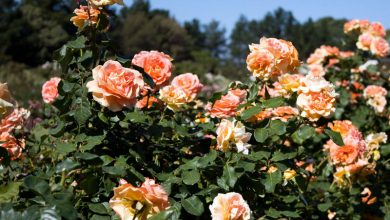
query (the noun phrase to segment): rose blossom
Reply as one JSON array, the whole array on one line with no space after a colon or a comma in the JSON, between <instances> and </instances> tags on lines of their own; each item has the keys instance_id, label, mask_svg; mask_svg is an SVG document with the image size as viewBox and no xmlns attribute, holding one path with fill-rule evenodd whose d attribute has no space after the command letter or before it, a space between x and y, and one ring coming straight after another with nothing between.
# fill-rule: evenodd
<instances>
[{"instance_id":1,"label":"rose blossom","mask_svg":"<svg viewBox=\"0 0 390 220\"><path fill-rule=\"evenodd\" d=\"M9 91L8 87L6 83L1 83L0 81L0 116L6 115L10 110L13 107L11 95Z\"/></svg>"},{"instance_id":2,"label":"rose blossom","mask_svg":"<svg viewBox=\"0 0 390 220\"><path fill-rule=\"evenodd\" d=\"M172 85L169 85L164 87L160 90L160 99L167 104L167 107L173 111L177 111L181 110L184 105L194 100L193 99L190 95L188 95L186 91L180 87L176 87Z\"/></svg>"},{"instance_id":3,"label":"rose blossom","mask_svg":"<svg viewBox=\"0 0 390 220\"><path fill-rule=\"evenodd\" d=\"M273 114L272 120L274 120L278 119L284 122L286 122L291 118L295 116L299 115L299 110L290 106L280 106L282 107L278 107L272 110L272 116Z\"/></svg>"},{"instance_id":4,"label":"rose blossom","mask_svg":"<svg viewBox=\"0 0 390 220\"><path fill-rule=\"evenodd\" d=\"M128 183L124 180L120 180L120 186L114 188L114 196L110 199L109 204L110 206L122 220L133 219L145 220L155 214L165 210L169 207L168 195L162 187L161 185L156 184L154 180L145 177L145 182L139 187L134 187L132 184Z\"/></svg>"},{"instance_id":5,"label":"rose blossom","mask_svg":"<svg viewBox=\"0 0 390 220\"><path fill-rule=\"evenodd\" d=\"M246 61L248 70L253 73L254 76L266 81L275 78L280 75L284 73L291 72L295 72L297 68L300 64L298 57L298 53L292 43L287 41L281 40L274 38L266 38L264 37L260 39L260 44L253 44L249 45L250 53L248 56Z\"/></svg>"},{"instance_id":6,"label":"rose blossom","mask_svg":"<svg viewBox=\"0 0 390 220\"><path fill-rule=\"evenodd\" d=\"M296 102L301 111L301 116L306 118L312 121L317 121L321 117L329 118L335 111L335 93L327 91L321 92L315 92L303 93L299 95Z\"/></svg>"},{"instance_id":7,"label":"rose blossom","mask_svg":"<svg viewBox=\"0 0 390 220\"><path fill-rule=\"evenodd\" d=\"M237 152L241 152L244 154L248 154L249 148L251 145L247 143L250 139L251 137L251 133L249 133L245 132L245 127L241 122L233 121L233 122L226 119L222 119L216 131L217 135L217 150L220 150L226 152L230 150L231 148L231 144L235 144L237 149Z\"/></svg>"},{"instance_id":8,"label":"rose blossom","mask_svg":"<svg viewBox=\"0 0 390 220\"><path fill-rule=\"evenodd\" d=\"M30 115L30 112L27 110L23 108L15 108L12 113L11 112L8 116L1 120L0 127L0 133L7 132L11 132L16 129L21 129L23 125L26 121Z\"/></svg>"},{"instance_id":9,"label":"rose blossom","mask_svg":"<svg viewBox=\"0 0 390 220\"><path fill-rule=\"evenodd\" d=\"M370 24L368 31L369 32L375 36L381 37L385 37L386 35L386 31L382 24L378 22L374 22Z\"/></svg>"},{"instance_id":10,"label":"rose blossom","mask_svg":"<svg viewBox=\"0 0 390 220\"><path fill-rule=\"evenodd\" d=\"M212 216L211 216L213 220L250 220L250 208L246 202L239 193L231 192L230 193L222 194L219 193L214 199L212 204L209 208Z\"/></svg>"},{"instance_id":11,"label":"rose blossom","mask_svg":"<svg viewBox=\"0 0 390 220\"><path fill-rule=\"evenodd\" d=\"M48 81L43 84L42 89L42 93L43 101L46 103L51 103L55 101L55 100L58 96L58 91L57 87L59 83L61 80L61 78L57 77L53 77Z\"/></svg>"},{"instance_id":12,"label":"rose blossom","mask_svg":"<svg viewBox=\"0 0 390 220\"><path fill-rule=\"evenodd\" d=\"M374 37L372 34L368 33L364 33L360 35L356 44L357 48L361 49L362 50L366 51L370 50L371 42L373 41Z\"/></svg>"},{"instance_id":13,"label":"rose blossom","mask_svg":"<svg viewBox=\"0 0 390 220\"><path fill-rule=\"evenodd\" d=\"M321 47L316 49L309 57L307 60L307 62L309 65L314 64L323 64L324 61L329 57L338 57L340 54L339 48L330 46L322 45Z\"/></svg>"},{"instance_id":14,"label":"rose blossom","mask_svg":"<svg viewBox=\"0 0 390 220\"><path fill-rule=\"evenodd\" d=\"M319 77L323 77L326 73L325 68L320 64L312 64L307 67L309 67L309 71L308 74L312 76Z\"/></svg>"},{"instance_id":15,"label":"rose blossom","mask_svg":"<svg viewBox=\"0 0 390 220\"><path fill-rule=\"evenodd\" d=\"M349 21L344 24L344 31L345 33L349 33L355 31L362 32L368 30L369 26L370 26L370 22L367 20L362 20L354 19Z\"/></svg>"},{"instance_id":16,"label":"rose blossom","mask_svg":"<svg viewBox=\"0 0 390 220\"><path fill-rule=\"evenodd\" d=\"M372 41L370 47L370 49L371 53L379 57L385 57L389 54L390 48L389 49L389 44L386 39L385 39L381 37L375 37Z\"/></svg>"},{"instance_id":17,"label":"rose blossom","mask_svg":"<svg viewBox=\"0 0 390 220\"><path fill-rule=\"evenodd\" d=\"M18 158L22 155L22 150L24 149L25 145L25 140L23 139L17 139L9 133L7 132L2 132L0 135L0 142L2 142L0 145L0 146L4 148L8 151L11 160L14 160Z\"/></svg>"},{"instance_id":18,"label":"rose blossom","mask_svg":"<svg viewBox=\"0 0 390 220\"><path fill-rule=\"evenodd\" d=\"M136 108L141 109L147 108L148 109L152 107L154 105L152 104L157 104L157 105L161 103L161 100L160 100L153 96L144 96L142 99L138 100L135 106Z\"/></svg>"},{"instance_id":19,"label":"rose blossom","mask_svg":"<svg viewBox=\"0 0 390 220\"><path fill-rule=\"evenodd\" d=\"M183 89L192 99L196 99L195 98L202 88L203 86L200 82L198 76L191 73L187 73L179 75L175 77L174 77L171 83L172 86L179 87Z\"/></svg>"},{"instance_id":20,"label":"rose blossom","mask_svg":"<svg viewBox=\"0 0 390 220\"><path fill-rule=\"evenodd\" d=\"M216 100L214 104L209 112L212 117L223 118L231 117L236 115L237 113L237 107L244 102L244 101L246 97L246 91L244 90L234 89L236 90L231 90L225 95L220 98L222 99Z\"/></svg>"},{"instance_id":21,"label":"rose blossom","mask_svg":"<svg viewBox=\"0 0 390 220\"><path fill-rule=\"evenodd\" d=\"M133 107L136 103L136 99L140 92L144 86L144 82L141 73L133 69L126 68L122 67L120 63L116 61L109 60L105 62L103 66L99 65L92 70L93 76L93 80L88 82L86 86L87 86L89 92L92 92L93 97L95 101L115 112L122 110L123 106L128 108Z\"/></svg>"},{"instance_id":22,"label":"rose blossom","mask_svg":"<svg viewBox=\"0 0 390 220\"><path fill-rule=\"evenodd\" d=\"M88 0L88 2L89 2L96 7L100 7L109 5L118 4L123 5L123 0Z\"/></svg>"},{"instance_id":23,"label":"rose blossom","mask_svg":"<svg viewBox=\"0 0 390 220\"><path fill-rule=\"evenodd\" d=\"M363 95L366 100L367 98L367 104L368 104L374 108L375 112L382 113L384 110L387 103L386 97L387 93L387 90L384 88L380 86L372 85L368 85L364 90Z\"/></svg>"},{"instance_id":24,"label":"rose blossom","mask_svg":"<svg viewBox=\"0 0 390 220\"><path fill-rule=\"evenodd\" d=\"M278 82L283 89L289 92L296 92L298 89L300 85L300 79L303 78L303 75L297 74L284 74L278 78Z\"/></svg>"},{"instance_id":25,"label":"rose blossom","mask_svg":"<svg viewBox=\"0 0 390 220\"><path fill-rule=\"evenodd\" d=\"M101 11L94 8L80 5L80 8L76 8L73 13L77 14L70 19L70 20L79 30L84 26L86 21L88 21L92 24L96 24L98 20L98 17Z\"/></svg>"},{"instance_id":26,"label":"rose blossom","mask_svg":"<svg viewBox=\"0 0 390 220\"><path fill-rule=\"evenodd\" d=\"M171 77L172 65L171 61L173 61L171 57L161 52L155 51L142 51L135 55L132 61L133 65L143 68L146 73L150 75L154 82L158 87L166 85L169 81Z\"/></svg>"}]
</instances>

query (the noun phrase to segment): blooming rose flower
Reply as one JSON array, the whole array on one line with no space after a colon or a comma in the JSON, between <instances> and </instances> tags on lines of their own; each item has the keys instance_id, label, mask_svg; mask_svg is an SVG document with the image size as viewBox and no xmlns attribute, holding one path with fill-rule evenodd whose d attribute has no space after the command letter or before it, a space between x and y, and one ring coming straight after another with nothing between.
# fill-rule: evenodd
<instances>
[{"instance_id":1,"label":"blooming rose flower","mask_svg":"<svg viewBox=\"0 0 390 220\"><path fill-rule=\"evenodd\" d=\"M283 89L289 92L296 92L298 89L300 85L300 79L303 78L303 75L299 74L284 74L278 78L278 82Z\"/></svg>"},{"instance_id":2,"label":"blooming rose flower","mask_svg":"<svg viewBox=\"0 0 390 220\"><path fill-rule=\"evenodd\" d=\"M370 45L370 49L371 53L379 57L386 57L389 53L390 49L389 44L384 38L380 37L375 37L372 41Z\"/></svg>"},{"instance_id":3,"label":"blooming rose flower","mask_svg":"<svg viewBox=\"0 0 390 220\"><path fill-rule=\"evenodd\" d=\"M369 32L373 35L376 36L381 37L385 37L386 35L386 31L382 24L378 22L374 22L370 24L368 31Z\"/></svg>"},{"instance_id":4,"label":"blooming rose flower","mask_svg":"<svg viewBox=\"0 0 390 220\"><path fill-rule=\"evenodd\" d=\"M250 220L250 208L246 202L239 193L231 192L230 193L222 194L219 193L214 199L212 204L209 208L212 216L211 216L213 220Z\"/></svg>"},{"instance_id":5,"label":"blooming rose flower","mask_svg":"<svg viewBox=\"0 0 390 220\"><path fill-rule=\"evenodd\" d=\"M272 120L274 120L278 119L284 122L286 122L291 118L295 116L299 115L299 110L290 106L280 106L282 107L278 107L272 110L272 116L273 114Z\"/></svg>"},{"instance_id":6,"label":"blooming rose flower","mask_svg":"<svg viewBox=\"0 0 390 220\"><path fill-rule=\"evenodd\" d=\"M22 154L22 150L24 149L25 145L25 140L23 139L17 139L9 133L7 132L2 132L0 135L0 142L2 142L0 145L1 147L5 148L8 152L10 156L10 159L13 160L20 158L20 157Z\"/></svg>"},{"instance_id":7,"label":"blooming rose flower","mask_svg":"<svg viewBox=\"0 0 390 220\"><path fill-rule=\"evenodd\" d=\"M298 89L298 93L303 93L316 92L327 91L333 93L334 91L334 85L328 81L324 78L311 75L306 75L306 76L300 79L300 85Z\"/></svg>"},{"instance_id":8,"label":"blooming rose flower","mask_svg":"<svg viewBox=\"0 0 390 220\"><path fill-rule=\"evenodd\" d=\"M368 30L368 29L370 26L370 22L367 20L363 20L353 19L344 24L344 31L345 33L349 33L355 31L362 32Z\"/></svg>"},{"instance_id":9,"label":"blooming rose flower","mask_svg":"<svg viewBox=\"0 0 390 220\"><path fill-rule=\"evenodd\" d=\"M382 143L386 143L388 138L386 134L387 133L381 132L379 133L372 133L368 135L365 139L365 141L367 145L368 150L371 151L379 149L380 144Z\"/></svg>"},{"instance_id":10,"label":"blooming rose flower","mask_svg":"<svg viewBox=\"0 0 390 220\"><path fill-rule=\"evenodd\" d=\"M364 33L360 35L356 44L357 48L361 49L362 50L366 51L370 50L370 47L372 42L375 37L370 33Z\"/></svg>"},{"instance_id":11,"label":"blooming rose flower","mask_svg":"<svg viewBox=\"0 0 390 220\"><path fill-rule=\"evenodd\" d=\"M203 86L200 82L198 76L191 73L186 73L177 76L172 79L171 85L175 87L181 87L192 99L196 99L195 98L202 88Z\"/></svg>"},{"instance_id":12,"label":"blooming rose flower","mask_svg":"<svg viewBox=\"0 0 390 220\"><path fill-rule=\"evenodd\" d=\"M288 169L284 171L283 176L284 180L288 181L292 179L297 175L296 171L291 169L292 168L288 168Z\"/></svg>"},{"instance_id":13,"label":"blooming rose flower","mask_svg":"<svg viewBox=\"0 0 390 220\"><path fill-rule=\"evenodd\" d=\"M189 102L193 101L193 99L185 90L180 87L176 87L172 85L170 85L163 87L160 91L160 99L167 104L167 107L173 111L177 111L181 110L184 105Z\"/></svg>"},{"instance_id":14,"label":"blooming rose flower","mask_svg":"<svg viewBox=\"0 0 390 220\"><path fill-rule=\"evenodd\" d=\"M319 77L323 77L326 73L325 69L324 68L321 64L312 64L308 66L309 68L309 70L308 74L312 76Z\"/></svg>"},{"instance_id":15,"label":"blooming rose flower","mask_svg":"<svg viewBox=\"0 0 390 220\"><path fill-rule=\"evenodd\" d=\"M172 65L171 61L173 61L171 57L161 52L155 51L142 51L135 55L132 61L133 65L143 68L146 73L150 75L157 87L165 86L169 81L171 77Z\"/></svg>"},{"instance_id":16,"label":"blooming rose flower","mask_svg":"<svg viewBox=\"0 0 390 220\"><path fill-rule=\"evenodd\" d=\"M317 121L321 117L329 118L335 111L335 98L336 94L328 91L324 91L322 92L315 92L303 93L299 95L296 102L301 111L301 116L306 118L312 121Z\"/></svg>"},{"instance_id":17,"label":"blooming rose flower","mask_svg":"<svg viewBox=\"0 0 390 220\"><path fill-rule=\"evenodd\" d=\"M123 0L88 0L88 2L90 2L93 6L100 7L110 5L117 4L124 5Z\"/></svg>"},{"instance_id":18,"label":"blooming rose flower","mask_svg":"<svg viewBox=\"0 0 390 220\"><path fill-rule=\"evenodd\" d=\"M250 139L251 137L251 133L249 133L245 132L245 127L241 122L233 121L233 122L226 119L222 119L216 131L217 135L217 150L220 150L226 152L230 150L232 144L236 144L235 145L237 149L237 152L241 152L244 154L248 154L249 150L249 148L251 145L247 143Z\"/></svg>"},{"instance_id":19,"label":"blooming rose flower","mask_svg":"<svg viewBox=\"0 0 390 220\"><path fill-rule=\"evenodd\" d=\"M116 61L109 60L105 62L103 66L99 65L92 70L93 76L93 80L88 82L87 85L88 91L92 93L94 100L101 104L103 106L108 107L112 111L116 112L121 110L125 107L129 108L134 106L137 100L136 99L140 92L144 86L144 82L141 73L133 69L126 68L122 67L120 63Z\"/></svg>"},{"instance_id":20,"label":"blooming rose flower","mask_svg":"<svg viewBox=\"0 0 390 220\"><path fill-rule=\"evenodd\" d=\"M11 95L9 91L8 87L6 83L1 83L0 81L0 116L6 115L13 106L12 101Z\"/></svg>"},{"instance_id":21,"label":"blooming rose flower","mask_svg":"<svg viewBox=\"0 0 390 220\"><path fill-rule=\"evenodd\" d=\"M309 57L307 60L307 62L309 65L314 64L323 64L326 58L331 57L338 57L340 54L339 48L330 46L322 45L321 47L316 49Z\"/></svg>"},{"instance_id":22,"label":"blooming rose flower","mask_svg":"<svg viewBox=\"0 0 390 220\"><path fill-rule=\"evenodd\" d=\"M15 108L12 113L11 112L8 116L1 120L0 127L0 133L9 133L16 129L21 129L24 124L30 115L30 112L27 110L23 108Z\"/></svg>"},{"instance_id":23,"label":"blooming rose flower","mask_svg":"<svg viewBox=\"0 0 390 220\"><path fill-rule=\"evenodd\" d=\"M387 93L387 90L384 88L380 86L372 85L368 85L364 90L363 94L364 98L368 100L367 103L374 108L375 112L382 113L387 103L386 97Z\"/></svg>"},{"instance_id":24,"label":"blooming rose flower","mask_svg":"<svg viewBox=\"0 0 390 220\"><path fill-rule=\"evenodd\" d=\"M345 58L349 58L355 55L355 53L351 51L340 51L340 58L347 59Z\"/></svg>"},{"instance_id":25,"label":"blooming rose flower","mask_svg":"<svg viewBox=\"0 0 390 220\"><path fill-rule=\"evenodd\" d=\"M141 109L147 108L148 109L152 107L154 103L155 104L158 104L156 105L160 104L161 100L160 100L153 96L144 96L142 99L138 100L135 106L136 108Z\"/></svg>"},{"instance_id":26,"label":"blooming rose flower","mask_svg":"<svg viewBox=\"0 0 390 220\"><path fill-rule=\"evenodd\" d=\"M264 37L260 39L260 44L253 44L249 46L250 52L248 56L246 61L248 70L252 72L254 76L266 81L270 79L273 79L280 75L284 73L293 72L299 67L300 63L298 57L298 53L296 49L291 42L286 41L273 38L266 38Z\"/></svg>"},{"instance_id":27,"label":"blooming rose flower","mask_svg":"<svg viewBox=\"0 0 390 220\"><path fill-rule=\"evenodd\" d=\"M273 109L270 108L266 109L262 111L261 111L253 116L250 119L246 120L252 123L256 123L265 120L263 119L271 118L272 116L272 110Z\"/></svg>"},{"instance_id":28,"label":"blooming rose flower","mask_svg":"<svg viewBox=\"0 0 390 220\"><path fill-rule=\"evenodd\" d=\"M236 115L237 113L237 107L244 102L244 101L246 97L246 91L244 90L234 89L236 90L231 90L225 95L220 98L222 99L216 100L214 104L209 112L212 117L223 118L231 117Z\"/></svg>"},{"instance_id":29,"label":"blooming rose flower","mask_svg":"<svg viewBox=\"0 0 390 220\"><path fill-rule=\"evenodd\" d=\"M42 93L43 101L46 103L51 103L55 101L55 100L58 96L58 91L57 87L59 83L61 80L61 78L57 77L53 77L48 81L43 84L42 89Z\"/></svg>"},{"instance_id":30,"label":"blooming rose flower","mask_svg":"<svg viewBox=\"0 0 390 220\"><path fill-rule=\"evenodd\" d=\"M361 195L363 195L362 199L361 197L362 202L368 204L366 205L370 205L376 202L377 198L376 197L372 197L372 193L370 189L366 187L365 187L361 193Z\"/></svg>"},{"instance_id":31,"label":"blooming rose flower","mask_svg":"<svg viewBox=\"0 0 390 220\"><path fill-rule=\"evenodd\" d=\"M145 220L155 214L165 210L169 207L168 196L164 189L160 185L156 184L154 180L145 177L145 182L139 187L135 187L122 179L119 186L114 189L114 195L109 202L110 206L122 220L133 219Z\"/></svg>"},{"instance_id":32,"label":"blooming rose flower","mask_svg":"<svg viewBox=\"0 0 390 220\"><path fill-rule=\"evenodd\" d=\"M100 13L100 10L96 9L91 7L85 6L80 5L80 8L75 9L74 12L76 15L71 18L70 20L79 30L84 26L86 21L88 21L92 24L96 24L98 20L98 17Z\"/></svg>"}]
</instances>

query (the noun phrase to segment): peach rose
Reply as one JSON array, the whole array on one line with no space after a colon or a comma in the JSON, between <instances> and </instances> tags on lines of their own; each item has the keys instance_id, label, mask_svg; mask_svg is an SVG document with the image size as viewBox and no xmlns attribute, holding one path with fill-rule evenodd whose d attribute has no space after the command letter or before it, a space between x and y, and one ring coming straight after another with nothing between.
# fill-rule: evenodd
<instances>
[{"instance_id":1,"label":"peach rose","mask_svg":"<svg viewBox=\"0 0 390 220\"><path fill-rule=\"evenodd\" d=\"M316 77L323 77L326 73L325 68L320 64L312 64L308 66L309 68L309 70L308 74Z\"/></svg>"},{"instance_id":2,"label":"peach rose","mask_svg":"<svg viewBox=\"0 0 390 220\"><path fill-rule=\"evenodd\" d=\"M386 97L387 93L387 90L384 88L380 86L372 85L368 85L364 90L363 95L366 100L367 98L367 104L373 107L376 113L382 113L384 110L387 103Z\"/></svg>"},{"instance_id":3,"label":"peach rose","mask_svg":"<svg viewBox=\"0 0 390 220\"><path fill-rule=\"evenodd\" d=\"M330 46L322 45L321 47L316 49L309 57L307 60L307 63L311 65L312 64L323 64L326 58L331 57L338 57L340 54L339 48Z\"/></svg>"},{"instance_id":4,"label":"peach rose","mask_svg":"<svg viewBox=\"0 0 390 220\"><path fill-rule=\"evenodd\" d=\"M88 0L88 2L92 4L92 5L96 7L100 7L110 5L117 4L124 5L123 0Z\"/></svg>"},{"instance_id":5,"label":"peach rose","mask_svg":"<svg viewBox=\"0 0 390 220\"><path fill-rule=\"evenodd\" d=\"M327 118L331 116L335 111L335 94L327 91L321 92L315 92L303 93L299 95L296 102L301 111L301 116L306 118L312 121L316 121L320 118L323 117Z\"/></svg>"},{"instance_id":6,"label":"peach rose","mask_svg":"<svg viewBox=\"0 0 390 220\"><path fill-rule=\"evenodd\" d=\"M361 193L361 194L363 197L361 198L362 202L368 204L366 205L370 205L376 202L377 198L376 197L372 197L372 193L370 189L366 187L365 187Z\"/></svg>"},{"instance_id":7,"label":"peach rose","mask_svg":"<svg viewBox=\"0 0 390 220\"><path fill-rule=\"evenodd\" d=\"M176 76L172 79L171 85L175 87L179 87L183 89L192 99L196 99L195 98L202 88L203 86L200 82L198 76L191 73L187 73Z\"/></svg>"},{"instance_id":8,"label":"peach rose","mask_svg":"<svg viewBox=\"0 0 390 220\"><path fill-rule=\"evenodd\" d=\"M231 192L224 194L218 194L214 199L212 204L209 208L211 213L212 220L249 220L251 211L248 205L239 193Z\"/></svg>"},{"instance_id":9,"label":"peach rose","mask_svg":"<svg viewBox=\"0 0 390 220\"><path fill-rule=\"evenodd\" d=\"M148 109L152 107L154 103L155 104L157 105L161 104L161 100L160 100L153 96L144 96L142 99L138 100L135 106L136 108L141 109L147 108Z\"/></svg>"},{"instance_id":10,"label":"peach rose","mask_svg":"<svg viewBox=\"0 0 390 220\"><path fill-rule=\"evenodd\" d=\"M160 91L160 97L159 97L163 102L167 104L167 107L173 111L178 111L182 109L184 105L192 101L193 101L193 99L185 90L180 87L176 87L172 85L170 85L163 87Z\"/></svg>"},{"instance_id":11,"label":"peach rose","mask_svg":"<svg viewBox=\"0 0 390 220\"><path fill-rule=\"evenodd\" d=\"M372 35L380 37L385 37L386 35L386 31L382 24L378 22L375 22L371 23L368 30Z\"/></svg>"},{"instance_id":12,"label":"peach rose","mask_svg":"<svg viewBox=\"0 0 390 220\"><path fill-rule=\"evenodd\" d=\"M0 127L0 133L2 133L7 132L5 133L11 132L16 129L21 129L23 125L26 121L30 115L30 112L27 110L23 108L15 108L12 113L11 112L8 116L1 120Z\"/></svg>"},{"instance_id":13,"label":"peach rose","mask_svg":"<svg viewBox=\"0 0 390 220\"><path fill-rule=\"evenodd\" d=\"M244 101L246 97L246 90L244 93L244 90L240 90L234 89L236 90L231 90L225 95L221 97L221 99L216 101L209 112L212 117L223 118L232 117L236 115L237 113L237 107L244 102Z\"/></svg>"},{"instance_id":14,"label":"peach rose","mask_svg":"<svg viewBox=\"0 0 390 220\"><path fill-rule=\"evenodd\" d=\"M334 164L338 164L345 165L351 164L357 160L359 153L357 149L353 146L345 145L347 146L337 147L337 149L333 151L331 151L331 157L333 161Z\"/></svg>"},{"instance_id":15,"label":"peach rose","mask_svg":"<svg viewBox=\"0 0 390 220\"><path fill-rule=\"evenodd\" d=\"M43 100L45 103L49 103L49 104L55 101L55 100L58 96L58 91L57 87L59 83L61 80L61 78L57 77L53 77L48 81L43 84L42 89L42 94Z\"/></svg>"},{"instance_id":16,"label":"peach rose","mask_svg":"<svg viewBox=\"0 0 390 220\"><path fill-rule=\"evenodd\" d=\"M272 117L272 109L268 108L269 109L266 109L262 111L261 111L253 116L249 119L248 120L249 122L256 123Z\"/></svg>"},{"instance_id":17,"label":"peach rose","mask_svg":"<svg viewBox=\"0 0 390 220\"><path fill-rule=\"evenodd\" d=\"M70 20L79 30L84 26L86 21L88 21L92 24L94 25L97 23L99 14L100 14L100 10L96 9L91 7L85 6L80 5L80 8L75 9L74 12L75 16L73 16Z\"/></svg>"},{"instance_id":18,"label":"peach rose","mask_svg":"<svg viewBox=\"0 0 390 220\"><path fill-rule=\"evenodd\" d=\"M274 79L284 73L292 72L296 71L300 64L298 57L298 53L296 49L291 42L274 38L266 38L264 37L260 39L260 44L253 44L249 46L250 50L250 53L247 58L247 66L248 70L252 72L254 76L266 81L270 79Z\"/></svg>"},{"instance_id":19,"label":"peach rose","mask_svg":"<svg viewBox=\"0 0 390 220\"><path fill-rule=\"evenodd\" d=\"M158 88L167 84L171 77L172 65L171 61L173 61L171 57L161 52L155 51L142 51L135 55L132 61L133 65L143 68L146 73L149 74Z\"/></svg>"},{"instance_id":20,"label":"peach rose","mask_svg":"<svg viewBox=\"0 0 390 220\"><path fill-rule=\"evenodd\" d=\"M143 76L137 70L122 67L120 63L116 61L109 60L105 62L103 66L99 65L92 70L93 76L93 80L88 82L87 85L88 91L92 93L94 100L101 104L103 106L108 107L112 111L116 112L121 110L125 107L129 108L134 106L136 104L137 98L141 91L144 86Z\"/></svg>"},{"instance_id":21,"label":"peach rose","mask_svg":"<svg viewBox=\"0 0 390 220\"><path fill-rule=\"evenodd\" d=\"M335 93L334 90L334 85L322 77L318 77L313 75L306 75L306 76L300 79L300 85L298 89L298 93L304 93L317 92L326 91L331 93Z\"/></svg>"},{"instance_id":22,"label":"peach rose","mask_svg":"<svg viewBox=\"0 0 390 220\"><path fill-rule=\"evenodd\" d=\"M297 74L284 74L278 78L278 82L284 90L288 91L289 92L296 92L298 89L300 85L300 79L303 78L303 75Z\"/></svg>"},{"instance_id":23,"label":"peach rose","mask_svg":"<svg viewBox=\"0 0 390 220\"><path fill-rule=\"evenodd\" d=\"M390 49L389 44L384 38L380 37L375 37L372 41L370 45L370 49L371 53L379 57L386 57L389 53Z\"/></svg>"},{"instance_id":24,"label":"peach rose","mask_svg":"<svg viewBox=\"0 0 390 220\"><path fill-rule=\"evenodd\" d=\"M133 219L145 220L153 215L165 210L169 207L168 195L163 188L159 185L155 183L155 181L145 177L145 182L139 187L135 187L122 179L119 186L114 189L114 196L110 199L109 204L110 206L122 220Z\"/></svg>"},{"instance_id":25,"label":"peach rose","mask_svg":"<svg viewBox=\"0 0 390 220\"><path fill-rule=\"evenodd\" d=\"M356 44L357 48L362 50L366 51L370 50L371 44L374 38L374 36L372 34L368 33L364 33L360 35Z\"/></svg>"},{"instance_id":26,"label":"peach rose","mask_svg":"<svg viewBox=\"0 0 390 220\"><path fill-rule=\"evenodd\" d=\"M378 150L381 143L386 143L388 138L386 134L387 133L381 132L379 133L372 133L368 135L365 139L365 141L367 145L369 151L371 152L375 150Z\"/></svg>"},{"instance_id":27,"label":"peach rose","mask_svg":"<svg viewBox=\"0 0 390 220\"><path fill-rule=\"evenodd\" d=\"M10 111L13 106L12 102L12 98L7 85L6 83L1 83L0 81L0 116L6 115Z\"/></svg>"},{"instance_id":28,"label":"peach rose","mask_svg":"<svg viewBox=\"0 0 390 220\"><path fill-rule=\"evenodd\" d=\"M355 55L355 53L351 51L340 51L340 58L347 59L345 58L349 58Z\"/></svg>"},{"instance_id":29,"label":"peach rose","mask_svg":"<svg viewBox=\"0 0 390 220\"><path fill-rule=\"evenodd\" d=\"M280 106L282 107L278 107L272 110L272 116L273 114L272 120L274 120L278 119L284 122L286 122L291 118L295 116L299 115L299 110L290 106Z\"/></svg>"},{"instance_id":30,"label":"peach rose","mask_svg":"<svg viewBox=\"0 0 390 220\"><path fill-rule=\"evenodd\" d=\"M387 94L387 90L384 88L380 86L372 85L368 85L364 90L363 94L365 98L372 98L376 96L386 96Z\"/></svg>"},{"instance_id":31,"label":"peach rose","mask_svg":"<svg viewBox=\"0 0 390 220\"><path fill-rule=\"evenodd\" d=\"M226 119L222 119L216 131L217 135L217 145L216 149L222 151L226 152L230 150L232 148L232 144L235 144L237 151L237 152L241 152L244 154L248 154L251 145L247 143L250 139L251 137L251 133L247 133L245 130L245 126L240 122L234 121L233 122Z\"/></svg>"},{"instance_id":32,"label":"peach rose","mask_svg":"<svg viewBox=\"0 0 390 220\"><path fill-rule=\"evenodd\" d=\"M0 145L1 147L5 148L8 152L11 160L19 159L22 154L22 152L25 147L25 140L23 139L17 139L9 133L7 132L2 132L0 135L0 142L2 142Z\"/></svg>"},{"instance_id":33,"label":"peach rose","mask_svg":"<svg viewBox=\"0 0 390 220\"><path fill-rule=\"evenodd\" d=\"M350 33L354 31L363 32L367 30L370 26L370 22L367 20L363 20L353 19L344 24L344 33Z\"/></svg>"}]
</instances>

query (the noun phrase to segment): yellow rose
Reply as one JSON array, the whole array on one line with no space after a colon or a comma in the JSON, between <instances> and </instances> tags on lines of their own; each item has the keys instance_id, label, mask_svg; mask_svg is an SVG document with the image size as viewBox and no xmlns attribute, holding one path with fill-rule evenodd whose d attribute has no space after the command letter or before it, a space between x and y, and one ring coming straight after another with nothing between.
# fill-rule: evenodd
<instances>
[{"instance_id":1,"label":"yellow rose","mask_svg":"<svg viewBox=\"0 0 390 220\"><path fill-rule=\"evenodd\" d=\"M288 181L292 179L297 175L296 171L289 168L288 169L284 171L283 175L284 179Z\"/></svg>"}]
</instances>

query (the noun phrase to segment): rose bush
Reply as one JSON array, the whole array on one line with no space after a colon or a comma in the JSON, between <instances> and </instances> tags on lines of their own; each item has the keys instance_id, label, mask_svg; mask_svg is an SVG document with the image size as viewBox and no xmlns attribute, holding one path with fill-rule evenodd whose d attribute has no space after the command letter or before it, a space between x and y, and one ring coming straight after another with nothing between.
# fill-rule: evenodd
<instances>
[{"instance_id":1,"label":"rose bush","mask_svg":"<svg viewBox=\"0 0 390 220\"><path fill-rule=\"evenodd\" d=\"M212 219L216 220L279 219L390 219L390 164L390 144L386 145L390 114L388 105L389 71L372 59L386 56L389 52L383 28L379 23L355 20L348 22L344 31L357 42L357 51L343 51L333 46L322 46L313 53L305 63L298 60L298 52L291 42L274 38L261 38L260 44L250 44L247 58L248 78L238 82L233 82L223 91L207 96L202 92L203 84L195 73L175 73L173 60L169 55L156 51L141 51L130 60L117 56L109 43L108 32L109 23L105 6L123 1L90 0L87 5L80 5L71 21L78 27L77 37L60 48L54 55L62 70L61 76L50 80L42 86L43 106L32 108L30 112L20 107L11 97L12 89L0 83L1 113L0 219Z\"/></svg>"}]
</instances>

